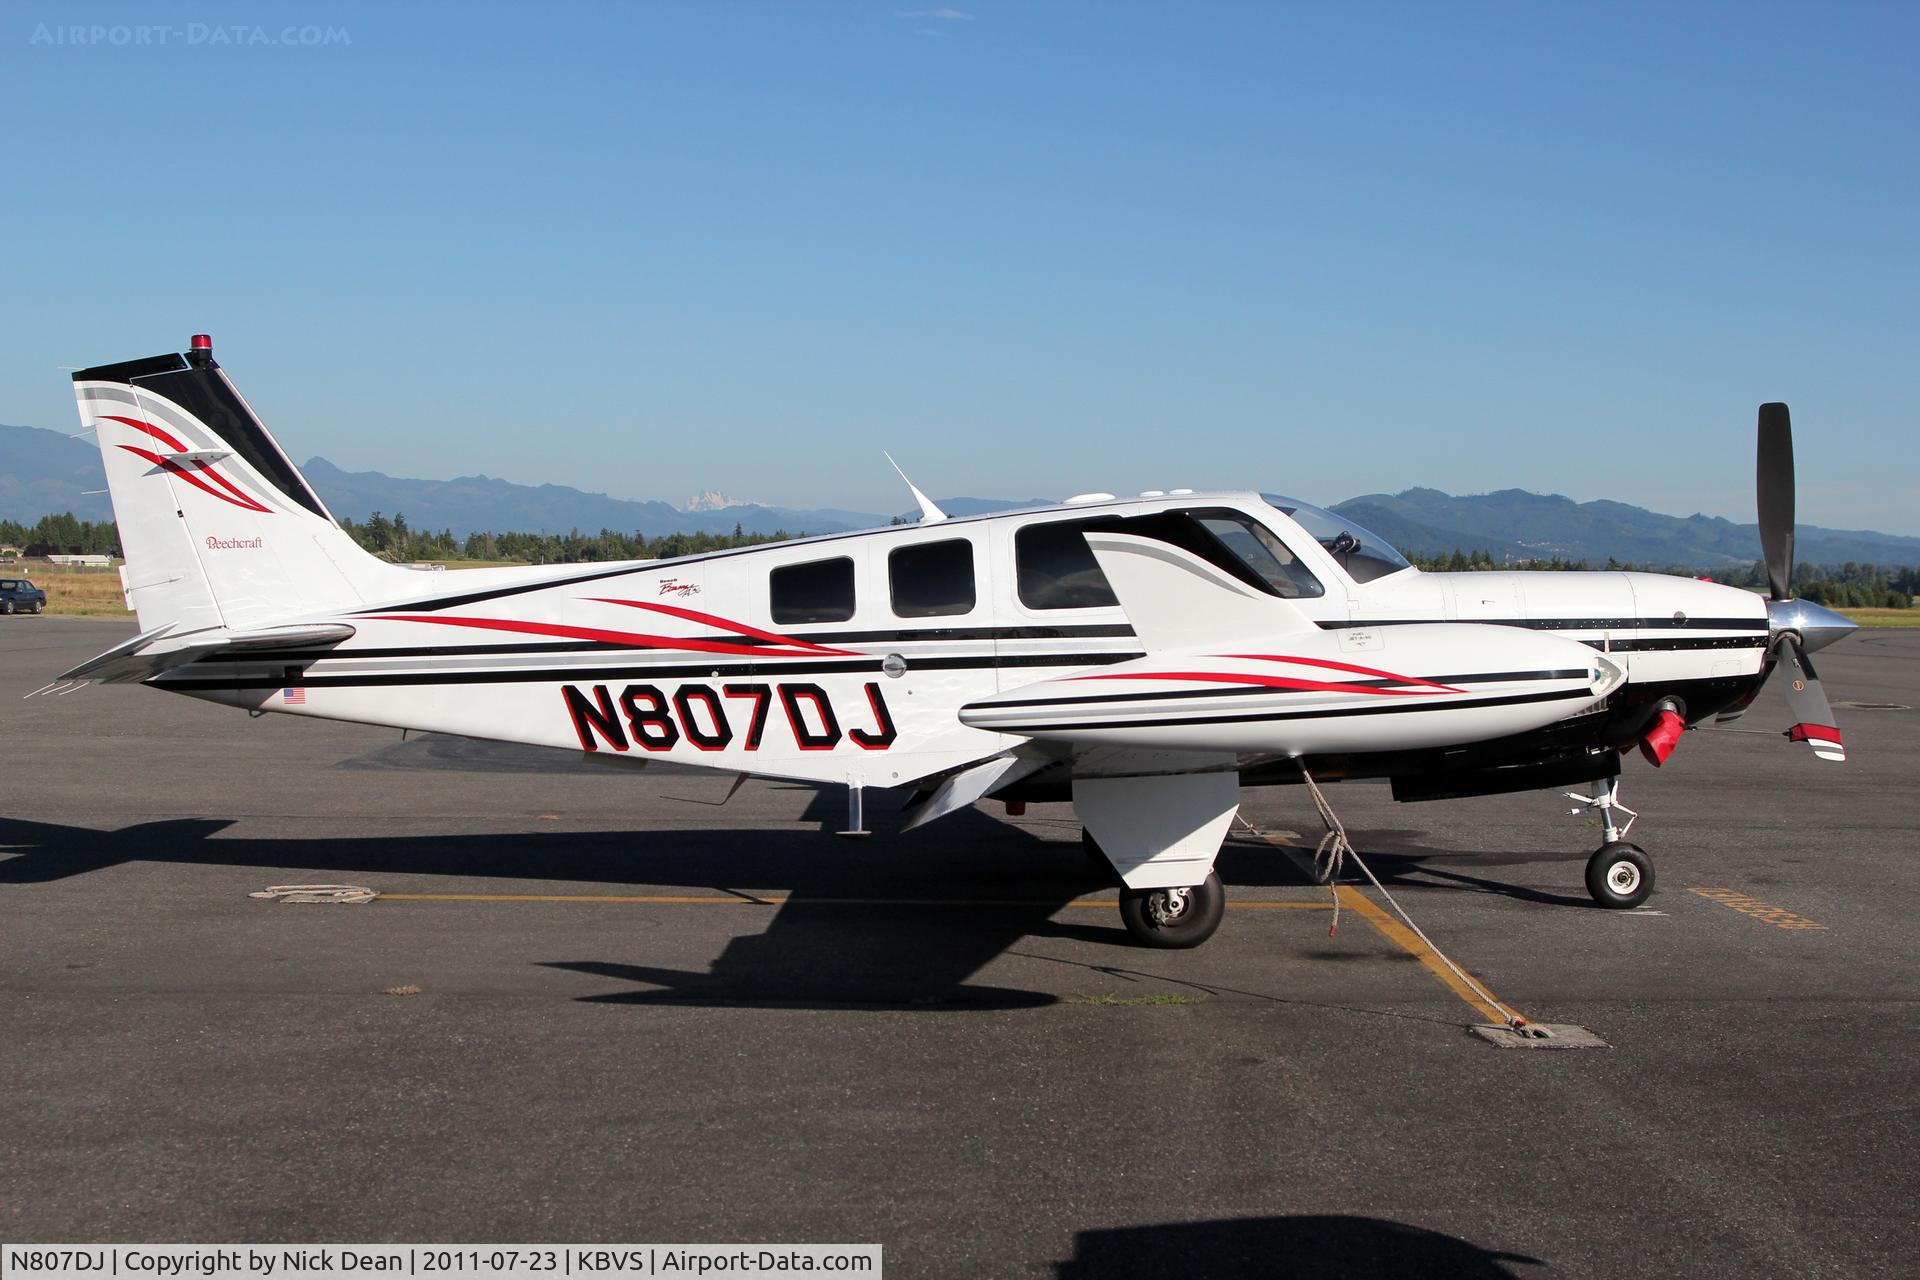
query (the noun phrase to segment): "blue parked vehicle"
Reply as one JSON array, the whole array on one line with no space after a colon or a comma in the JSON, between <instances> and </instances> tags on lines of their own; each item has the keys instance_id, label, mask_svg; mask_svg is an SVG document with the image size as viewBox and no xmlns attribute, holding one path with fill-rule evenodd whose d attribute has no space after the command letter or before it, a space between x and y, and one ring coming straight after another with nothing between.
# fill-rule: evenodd
<instances>
[{"instance_id":1,"label":"blue parked vehicle","mask_svg":"<svg viewBox=\"0 0 1920 1280\"><path fill-rule=\"evenodd\" d=\"M37 614L43 611L47 598L45 592L24 578L0 578L0 614L29 613Z\"/></svg>"}]
</instances>

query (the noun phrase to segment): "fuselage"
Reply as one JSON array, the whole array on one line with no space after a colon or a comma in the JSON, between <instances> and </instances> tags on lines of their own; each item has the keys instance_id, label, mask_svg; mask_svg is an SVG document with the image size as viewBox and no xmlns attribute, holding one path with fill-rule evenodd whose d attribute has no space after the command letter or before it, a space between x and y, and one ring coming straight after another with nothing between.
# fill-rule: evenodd
<instances>
[{"instance_id":1,"label":"fuselage","mask_svg":"<svg viewBox=\"0 0 1920 1280\"><path fill-rule=\"evenodd\" d=\"M1416 626L1469 622L1562 637L1601 655L1626 677L1563 721L1490 737L1463 715L1457 752L1444 731L1382 736L1379 751L1351 733L1319 761L1329 776L1384 776L1592 752L1631 742L1655 706L1672 699L1690 722L1716 712L1756 685L1765 657L1769 626L1764 599L1743 590L1685 578L1626 572L1423 573L1335 514L1246 491L1111 499L821 537L667 561L419 574L419 591L387 604L299 620L351 624L350 640L306 651L217 653L152 681L160 687L251 708L526 742L634 761L665 758L768 775L882 786L921 782L1006 748L1013 736L959 719L956 710L1043 682L1135 661L1146 653L1087 548L1085 532L1106 529L1167 539L1299 609L1356 669L1390 669ZM1124 774L1133 767L1125 741L1078 752L1075 775ZM1224 762L1251 783L1291 778L1252 749ZM1458 674L1438 668L1404 673L1418 682Z\"/></svg>"}]
</instances>

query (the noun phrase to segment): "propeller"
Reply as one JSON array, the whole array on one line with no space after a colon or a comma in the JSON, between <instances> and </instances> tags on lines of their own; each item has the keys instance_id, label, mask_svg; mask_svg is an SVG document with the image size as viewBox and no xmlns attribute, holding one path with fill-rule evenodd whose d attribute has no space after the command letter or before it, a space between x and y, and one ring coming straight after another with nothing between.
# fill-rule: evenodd
<instances>
[{"instance_id":1,"label":"propeller","mask_svg":"<svg viewBox=\"0 0 1920 1280\"><path fill-rule=\"evenodd\" d=\"M1795 478L1789 409L1785 403L1766 403L1759 408L1756 468L1757 510L1762 551L1773 601L1792 599L1790 587L1793 565L1795 510Z\"/></svg>"},{"instance_id":2,"label":"propeller","mask_svg":"<svg viewBox=\"0 0 1920 1280\"><path fill-rule=\"evenodd\" d=\"M1768 611L1771 632L1766 663L1752 691L1716 718L1719 724L1735 719L1747 709L1776 667L1784 666L1788 673L1787 703L1797 723L1786 734L1791 741L1806 742L1820 759L1838 761L1846 759L1841 732L1834 723L1831 706L1808 655L1810 648L1821 648L1855 629L1855 623L1817 604L1796 599L1790 590L1794 566L1795 484L1790 415L1786 403L1760 405L1756 457L1756 492L1760 540L1770 591Z\"/></svg>"}]
</instances>

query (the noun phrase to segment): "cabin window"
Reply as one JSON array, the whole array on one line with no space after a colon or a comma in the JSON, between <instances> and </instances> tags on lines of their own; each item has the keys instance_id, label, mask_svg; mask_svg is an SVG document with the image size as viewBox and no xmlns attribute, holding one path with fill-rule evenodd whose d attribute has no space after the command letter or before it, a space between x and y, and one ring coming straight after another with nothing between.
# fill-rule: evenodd
<instances>
[{"instance_id":1,"label":"cabin window","mask_svg":"<svg viewBox=\"0 0 1920 1280\"><path fill-rule=\"evenodd\" d=\"M1021 601L1031 609L1095 607L1117 603L1083 536L1089 531L1118 532L1154 539L1188 551L1259 591L1287 598L1310 598L1324 596L1325 587L1271 530L1241 511L1228 508L1193 508L1161 511L1134 517L1110 517L1028 526L1015 535L1017 584Z\"/></svg>"},{"instance_id":2,"label":"cabin window","mask_svg":"<svg viewBox=\"0 0 1920 1280\"><path fill-rule=\"evenodd\" d=\"M1317 578L1270 529L1238 511L1219 509L1192 511L1191 517L1260 580L1254 584L1285 598L1312 598L1324 595L1324 587Z\"/></svg>"},{"instance_id":3,"label":"cabin window","mask_svg":"<svg viewBox=\"0 0 1920 1280\"><path fill-rule=\"evenodd\" d=\"M774 568L769 578L771 618L777 624L839 622L852 618L855 611L855 574L853 560L845 557Z\"/></svg>"},{"instance_id":4,"label":"cabin window","mask_svg":"<svg viewBox=\"0 0 1920 1280\"><path fill-rule=\"evenodd\" d=\"M888 557L891 603L894 614L901 617L928 617L966 614L973 610L977 600L973 545L965 538L898 547Z\"/></svg>"},{"instance_id":5,"label":"cabin window","mask_svg":"<svg viewBox=\"0 0 1920 1280\"><path fill-rule=\"evenodd\" d=\"M1112 606L1118 602L1083 536L1091 527L1116 528L1119 523L1111 520L1085 520L1029 524L1015 534L1016 581L1019 598L1029 609L1044 610Z\"/></svg>"}]
</instances>

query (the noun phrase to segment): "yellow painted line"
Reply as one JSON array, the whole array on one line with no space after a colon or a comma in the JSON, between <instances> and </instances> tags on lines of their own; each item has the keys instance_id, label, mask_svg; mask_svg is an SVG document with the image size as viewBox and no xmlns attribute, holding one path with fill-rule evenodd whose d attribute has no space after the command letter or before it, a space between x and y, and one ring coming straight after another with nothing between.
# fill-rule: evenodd
<instances>
[{"instance_id":1,"label":"yellow painted line","mask_svg":"<svg viewBox=\"0 0 1920 1280\"><path fill-rule=\"evenodd\" d=\"M1509 1017L1506 1012L1489 1003L1443 961L1435 951L1416 934L1352 886L1342 885L1337 888L1342 907L1357 913L1380 934L1412 955L1457 996L1496 1025L1506 1025Z\"/></svg>"},{"instance_id":2,"label":"yellow painted line","mask_svg":"<svg viewBox=\"0 0 1920 1280\"><path fill-rule=\"evenodd\" d=\"M379 901L437 901L769 906L783 905L795 900L789 897L734 895L570 895L448 893L381 893L375 895ZM1086 899L1057 903L1046 900L955 900L888 898L805 898L797 900L806 905L1013 907L1030 906L1054 906L1062 908L1112 908L1118 905L1115 899ZM1331 910L1330 903L1271 900L1228 901L1229 909L1292 909Z\"/></svg>"},{"instance_id":3,"label":"yellow painted line","mask_svg":"<svg viewBox=\"0 0 1920 1280\"><path fill-rule=\"evenodd\" d=\"M1770 906L1741 891L1729 888L1701 887L1689 887L1688 892L1714 901L1766 924L1789 930L1825 930L1825 926L1785 908Z\"/></svg>"},{"instance_id":4,"label":"yellow painted line","mask_svg":"<svg viewBox=\"0 0 1920 1280\"><path fill-rule=\"evenodd\" d=\"M375 895L378 901L441 901L663 904L781 905L787 898L766 898L735 895L717 896L595 895L488 894L472 893L396 893L380 892Z\"/></svg>"},{"instance_id":5,"label":"yellow painted line","mask_svg":"<svg viewBox=\"0 0 1920 1280\"><path fill-rule=\"evenodd\" d=\"M1383 937L1412 955L1450 990L1472 1008L1496 1025L1507 1025L1509 1013L1519 1016L1510 1006L1504 1009L1490 1003L1449 967L1446 961L1415 933L1353 886L1341 885L1336 888L1341 907L1354 911ZM1280 848L1295 848L1290 842L1263 835L1261 837ZM1473 979L1484 990L1486 984Z\"/></svg>"}]
</instances>

